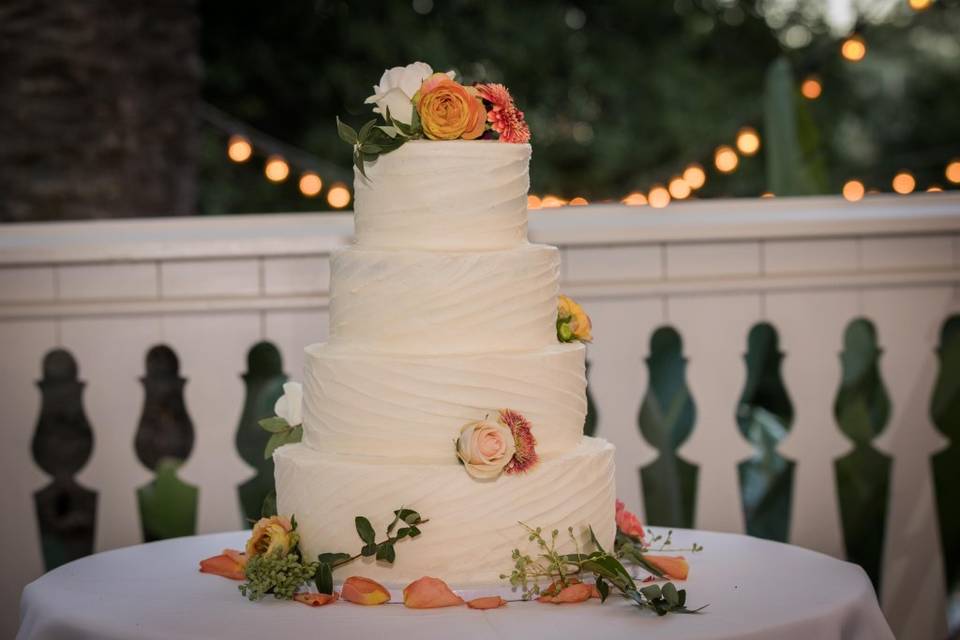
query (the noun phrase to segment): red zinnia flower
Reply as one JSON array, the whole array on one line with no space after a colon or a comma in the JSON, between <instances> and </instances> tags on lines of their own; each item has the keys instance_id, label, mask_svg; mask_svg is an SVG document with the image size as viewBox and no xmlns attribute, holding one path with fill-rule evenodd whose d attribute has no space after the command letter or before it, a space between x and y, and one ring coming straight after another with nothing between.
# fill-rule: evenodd
<instances>
[{"instance_id":1,"label":"red zinnia flower","mask_svg":"<svg viewBox=\"0 0 960 640\"><path fill-rule=\"evenodd\" d=\"M491 124L491 128L498 133L501 141L513 143L525 143L530 141L530 130L524 119L524 114L516 107L508 90L504 85L496 83L481 84L475 86L481 98L492 105L487 114L487 119Z\"/></svg>"},{"instance_id":2,"label":"red zinnia flower","mask_svg":"<svg viewBox=\"0 0 960 640\"><path fill-rule=\"evenodd\" d=\"M502 409L499 414L500 422L510 429L515 441L515 453L511 460L504 468L505 473L510 474L527 472L539 459L535 450L536 441L531 431L531 425L520 413L507 409Z\"/></svg>"}]
</instances>

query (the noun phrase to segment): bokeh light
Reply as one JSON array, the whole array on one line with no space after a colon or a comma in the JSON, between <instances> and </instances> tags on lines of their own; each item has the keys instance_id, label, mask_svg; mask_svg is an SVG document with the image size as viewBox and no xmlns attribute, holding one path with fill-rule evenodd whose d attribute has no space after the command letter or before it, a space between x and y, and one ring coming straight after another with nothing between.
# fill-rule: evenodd
<instances>
[{"instance_id":1,"label":"bokeh light","mask_svg":"<svg viewBox=\"0 0 960 640\"><path fill-rule=\"evenodd\" d=\"M267 160L264 170L266 177L273 182L282 182L289 176L290 170L289 166L283 158L276 155L272 155Z\"/></svg>"},{"instance_id":2,"label":"bokeh light","mask_svg":"<svg viewBox=\"0 0 960 640\"><path fill-rule=\"evenodd\" d=\"M860 180L852 179L845 182L842 188L842 195L847 201L854 202L861 200L865 194L865 186Z\"/></svg>"},{"instance_id":3,"label":"bokeh light","mask_svg":"<svg viewBox=\"0 0 960 640\"><path fill-rule=\"evenodd\" d=\"M588 202L583 196L578 196L571 199L568 204L571 206L583 206L588 204Z\"/></svg>"},{"instance_id":4,"label":"bokeh light","mask_svg":"<svg viewBox=\"0 0 960 640\"><path fill-rule=\"evenodd\" d=\"M671 197L669 191L661 185L656 185L652 187L647 196L649 205L654 208L664 208L670 203Z\"/></svg>"},{"instance_id":5,"label":"bokeh light","mask_svg":"<svg viewBox=\"0 0 960 640\"><path fill-rule=\"evenodd\" d=\"M622 203L626 205L633 206L643 206L648 204L647 198L644 193L638 192L632 192L622 199Z\"/></svg>"},{"instance_id":6,"label":"bokeh light","mask_svg":"<svg viewBox=\"0 0 960 640\"><path fill-rule=\"evenodd\" d=\"M674 176L668 184L668 190L672 198L679 200L685 199L691 194L692 190L689 184L680 176Z\"/></svg>"},{"instance_id":7,"label":"bokeh light","mask_svg":"<svg viewBox=\"0 0 960 640\"><path fill-rule=\"evenodd\" d=\"M748 156L752 156L757 153L760 147L760 137L756 130L751 127L743 127L738 132L736 140L736 146L743 155Z\"/></svg>"},{"instance_id":8,"label":"bokeh light","mask_svg":"<svg viewBox=\"0 0 960 640\"><path fill-rule=\"evenodd\" d=\"M926 190L927 192L932 193L938 193L943 191L943 189L938 185L930 185Z\"/></svg>"},{"instance_id":9,"label":"bokeh light","mask_svg":"<svg viewBox=\"0 0 960 640\"><path fill-rule=\"evenodd\" d=\"M858 35L854 35L847 38L843 43L841 47L841 55L847 60L853 62L859 62L864 58L867 52L866 42Z\"/></svg>"},{"instance_id":10,"label":"bokeh light","mask_svg":"<svg viewBox=\"0 0 960 640\"><path fill-rule=\"evenodd\" d=\"M729 145L721 145L715 150L714 157L714 163L717 169L722 173L731 173L738 167L739 159L735 151Z\"/></svg>"},{"instance_id":11,"label":"bokeh light","mask_svg":"<svg viewBox=\"0 0 960 640\"><path fill-rule=\"evenodd\" d=\"M351 193L343 183L335 183L329 190L327 194L327 201L330 206L338 209L346 207L351 201Z\"/></svg>"},{"instance_id":12,"label":"bokeh light","mask_svg":"<svg viewBox=\"0 0 960 640\"><path fill-rule=\"evenodd\" d=\"M322 191L322 180L319 175L313 172L306 172L301 175L299 182L299 188L302 194L308 197L315 197Z\"/></svg>"},{"instance_id":13,"label":"bokeh light","mask_svg":"<svg viewBox=\"0 0 960 640\"><path fill-rule=\"evenodd\" d=\"M901 171L893 178L892 183L893 190L902 195L908 194L914 191L916 184L915 178L910 173L905 171Z\"/></svg>"},{"instance_id":14,"label":"bokeh light","mask_svg":"<svg viewBox=\"0 0 960 640\"><path fill-rule=\"evenodd\" d=\"M227 153L230 160L239 163L249 160L252 155L252 147L248 139L240 135L231 135L228 141Z\"/></svg>"},{"instance_id":15,"label":"bokeh light","mask_svg":"<svg viewBox=\"0 0 960 640\"><path fill-rule=\"evenodd\" d=\"M909 0L909 4L912 9L916 11L922 11L927 9L932 5L932 0Z\"/></svg>"},{"instance_id":16,"label":"bokeh light","mask_svg":"<svg viewBox=\"0 0 960 640\"><path fill-rule=\"evenodd\" d=\"M822 83L816 76L809 76L801 83L801 94L806 98L810 100L816 100L822 93Z\"/></svg>"},{"instance_id":17,"label":"bokeh light","mask_svg":"<svg viewBox=\"0 0 960 640\"><path fill-rule=\"evenodd\" d=\"M706 178L706 174L702 166L697 163L692 163L686 167L682 175L685 182L694 190L699 189L705 184Z\"/></svg>"},{"instance_id":18,"label":"bokeh light","mask_svg":"<svg viewBox=\"0 0 960 640\"><path fill-rule=\"evenodd\" d=\"M557 208L562 207L567 204L567 201L557 196L548 194L544 196L541 202L541 208Z\"/></svg>"},{"instance_id":19,"label":"bokeh light","mask_svg":"<svg viewBox=\"0 0 960 640\"><path fill-rule=\"evenodd\" d=\"M951 182L955 184L960 183L960 160L953 160L945 167L945 177Z\"/></svg>"},{"instance_id":20,"label":"bokeh light","mask_svg":"<svg viewBox=\"0 0 960 640\"><path fill-rule=\"evenodd\" d=\"M531 210L540 209L542 204L541 198L533 194L529 194L527 197L527 208Z\"/></svg>"}]
</instances>

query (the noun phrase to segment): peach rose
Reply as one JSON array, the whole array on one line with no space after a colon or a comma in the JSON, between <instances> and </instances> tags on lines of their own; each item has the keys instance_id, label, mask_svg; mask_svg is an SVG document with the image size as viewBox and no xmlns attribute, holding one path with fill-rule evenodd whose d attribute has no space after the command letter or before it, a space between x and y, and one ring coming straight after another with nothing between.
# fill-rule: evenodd
<instances>
[{"instance_id":1,"label":"peach rose","mask_svg":"<svg viewBox=\"0 0 960 640\"><path fill-rule=\"evenodd\" d=\"M457 454L464 464L468 473L475 478L486 479L497 477L511 460L515 452L515 441L511 430L506 425L482 421L464 424L457 442Z\"/></svg>"},{"instance_id":2,"label":"peach rose","mask_svg":"<svg viewBox=\"0 0 960 640\"><path fill-rule=\"evenodd\" d=\"M250 558L256 555L278 553L285 556L296 544L296 536L293 532L291 523L289 519L281 516L273 516L268 518L261 518L254 526L251 535L246 544L246 556Z\"/></svg>"},{"instance_id":3,"label":"peach rose","mask_svg":"<svg viewBox=\"0 0 960 640\"><path fill-rule=\"evenodd\" d=\"M367 578L353 576L346 579L341 588L341 595L344 600L357 604L364 605L378 605L386 603L390 600L390 593L387 589L377 582Z\"/></svg>"},{"instance_id":4,"label":"peach rose","mask_svg":"<svg viewBox=\"0 0 960 640\"><path fill-rule=\"evenodd\" d=\"M413 101L419 115L423 132L428 138L436 140L475 139L484 133L486 125L486 111L476 89L464 86L452 80L447 74L435 73L423 81L420 89L414 96Z\"/></svg>"},{"instance_id":5,"label":"peach rose","mask_svg":"<svg viewBox=\"0 0 960 640\"><path fill-rule=\"evenodd\" d=\"M557 322L558 338L561 342L570 342L577 341L592 342L592 324L589 317L580 305L570 298L561 294L558 298L558 318Z\"/></svg>"},{"instance_id":6,"label":"peach rose","mask_svg":"<svg viewBox=\"0 0 960 640\"><path fill-rule=\"evenodd\" d=\"M625 504L621 501L617 499L615 517L617 528L626 536L637 539L642 539L644 536L644 528L635 514L625 509Z\"/></svg>"}]
</instances>

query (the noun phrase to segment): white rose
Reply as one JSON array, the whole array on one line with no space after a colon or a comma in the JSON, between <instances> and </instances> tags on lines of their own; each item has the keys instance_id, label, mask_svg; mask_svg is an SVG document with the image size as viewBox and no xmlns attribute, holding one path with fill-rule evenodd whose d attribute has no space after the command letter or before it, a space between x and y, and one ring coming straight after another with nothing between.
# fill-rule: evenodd
<instances>
[{"instance_id":1,"label":"white rose","mask_svg":"<svg viewBox=\"0 0 960 640\"><path fill-rule=\"evenodd\" d=\"M302 405L303 395L302 384L295 382L288 382L283 385L284 394L275 402L274 411L277 416L283 418L291 426L296 426L302 424Z\"/></svg>"},{"instance_id":2,"label":"white rose","mask_svg":"<svg viewBox=\"0 0 960 640\"><path fill-rule=\"evenodd\" d=\"M412 123L413 107L412 99L424 80L434 73L429 64L421 62L415 62L404 67L399 66L386 70L383 74L378 85L373 87L375 93L364 101L368 104L375 103L373 111L385 117L388 108L392 118L402 123L408 124ZM453 79L455 73L451 70L448 74Z\"/></svg>"},{"instance_id":3,"label":"white rose","mask_svg":"<svg viewBox=\"0 0 960 640\"><path fill-rule=\"evenodd\" d=\"M457 441L457 452L467 471L473 478L486 479L498 477L515 453L515 444L511 429L501 424L478 421L464 425Z\"/></svg>"}]
</instances>

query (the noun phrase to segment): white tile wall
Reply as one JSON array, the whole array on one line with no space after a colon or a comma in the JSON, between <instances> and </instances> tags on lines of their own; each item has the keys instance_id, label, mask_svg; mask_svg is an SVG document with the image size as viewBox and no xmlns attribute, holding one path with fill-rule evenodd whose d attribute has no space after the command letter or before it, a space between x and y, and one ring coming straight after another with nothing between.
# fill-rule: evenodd
<instances>
[{"instance_id":1,"label":"white tile wall","mask_svg":"<svg viewBox=\"0 0 960 640\"><path fill-rule=\"evenodd\" d=\"M910 269L936 267L953 267L953 254L952 237L948 235L940 236L910 236L867 238L862 239L862 266L864 270Z\"/></svg>"},{"instance_id":2,"label":"white tile wall","mask_svg":"<svg viewBox=\"0 0 960 640\"><path fill-rule=\"evenodd\" d=\"M183 297L228 296L254 296L260 292L260 264L258 258L243 259L209 260L166 262L161 264L161 295L166 298Z\"/></svg>"},{"instance_id":3,"label":"white tile wall","mask_svg":"<svg viewBox=\"0 0 960 640\"><path fill-rule=\"evenodd\" d=\"M330 265L328 256L311 256L307 257L281 258L265 258L263 266L265 291L267 295L321 294L329 291Z\"/></svg>"},{"instance_id":4,"label":"white tile wall","mask_svg":"<svg viewBox=\"0 0 960 640\"><path fill-rule=\"evenodd\" d=\"M152 262L81 265L58 266L59 290L59 298L65 300L116 299L126 298L141 299L156 298L158 294L158 269L156 264Z\"/></svg>"},{"instance_id":5,"label":"white tile wall","mask_svg":"<svg viewBox=\"0 0 960 640\"><path fill-rule=\"evenodd\" d=\"M52 267L2 267L0 271L0 301L7 302L47 301L55 298L55 286L54 271Z\"/></svg>"},{"instance_id":6,"label":"white tile wall","mask_svg":"<svg viewBox=\"0 0 960 640\"><path fill-rule=\"evenodd\" d=\"M680 279L700 277L724 277L751 276L760 274L759 244L755 242L726 242L722 243L682 243L666 245L666 275L668 279Z\"/></svg>"},{"instance_id":7,"label":"white tile wall","mask_svg":"<svg viewBox=\"0 0 960 640\"><path fill-rule=\"evenodd\" d=\"M662 247L657 245L578 248L567 249L563 256L563 271L566 281L579 283L602 282L611 282L627 280L656 280L662 278Z\"/></svg>"},{"instance_id":8,"label":"white tile wall","mask_svg":"<svg viewBox=\"0 0 960 640\"><path fill-rule=\"evenodd\" d=\"M858 266L858 248L856 239L820 239L814 240L771 241L764 244L764 270L766 274L775 275L856 271Z\"/></svg>"}]
</instances>

